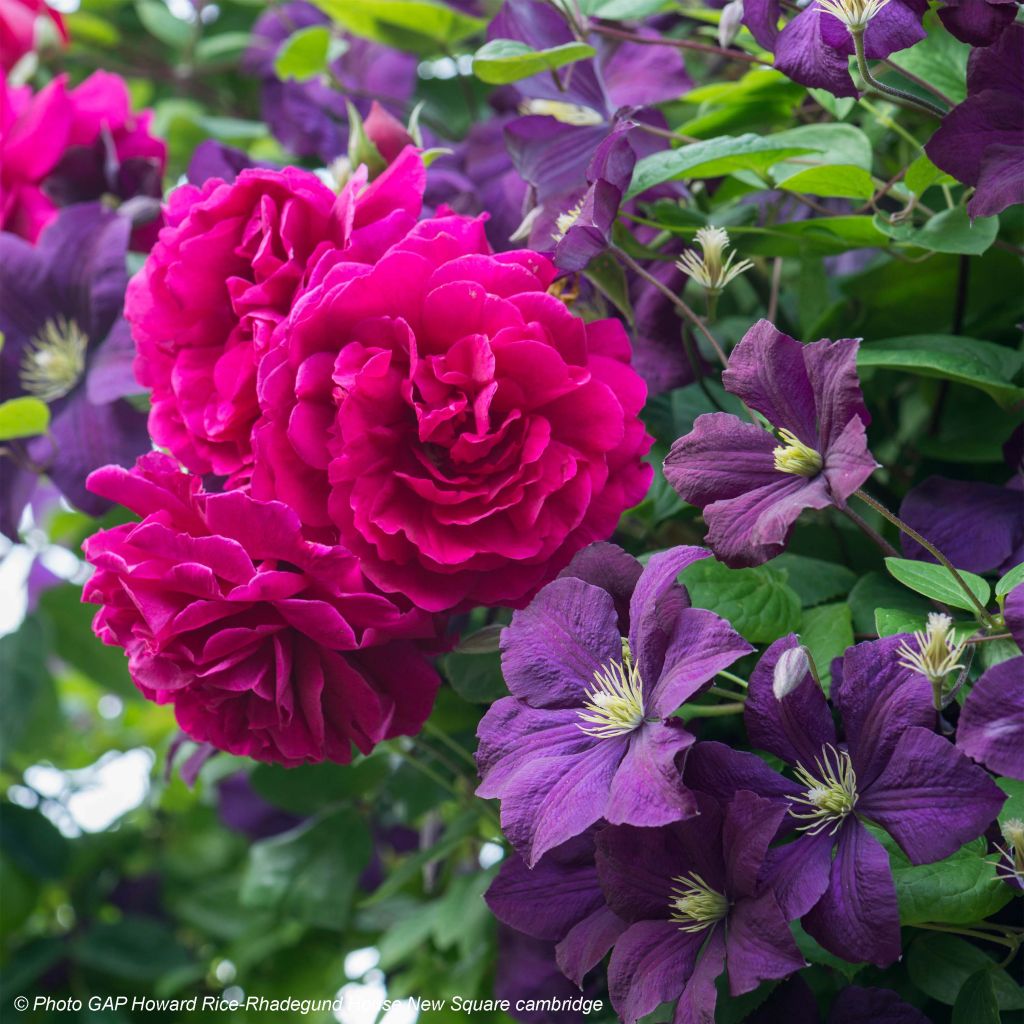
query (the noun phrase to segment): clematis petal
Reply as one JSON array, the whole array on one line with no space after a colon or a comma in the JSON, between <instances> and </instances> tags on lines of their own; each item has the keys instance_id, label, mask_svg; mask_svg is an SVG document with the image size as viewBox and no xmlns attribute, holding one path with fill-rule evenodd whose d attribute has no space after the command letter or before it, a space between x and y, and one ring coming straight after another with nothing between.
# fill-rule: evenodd
<instances>
[{"instance_id":1,"label":"clematis petal","mask_svg":"<svg viewBox=\"0 0 1024 1024\"><path fill-rule=\"evenodd\" d=\"M608 968L608 983L612 1004L625 1024L633 1024L663 1003L677 1000L693 971L706 935L684 932L674 922L646 920L632 925L616 942Z\"/></svg>"},{"instance_id":2,"label":"clematis petal","mask_svg":"<svg viewBox=\"0 0 1024 1024\"><path fill-rule=\"evenodd\" d=\"M950 855L964 844L980 835L996 817L1006 798L984 770L970 763L948 740L925 728L911 727L901 735L885 769L861 794L856 811L885 828L914 864L930 863Z\"/></svg>"},{"instance_id":3,"label":"clematis petal","mask_svg":"<svg viewBox=\"0 0 1024 1024\"><path fill-rule=\"evenodd\" d=\"M834 839L826 830L815 835L804 834L791 843L768 850L762 877L773 889L780 906L789 921L804 916L817 902L829 886Z\"/></svg>"},{"instance_id":4,"label":"clematis petal","mask_svg":"<svg viewBox=\"0 0 1024 1024\"><path fill-rule=\"evenodd\" d=\"M828 1018L828 1024L930 1024L929 1019L919 1010L903 1001L895 992L880 988L865 988L851 984L841 991L834 1002Z\"/></svg>"},{"instance_id":5,"label":"clematis petal","mask_svg":"<svg viewBox=\"0 0 1024 1024\"><path fill-rule=\"evenodd\" d=\"M827 41L823 33L824 23L831 19L816 4L812 4L787 23L781 32L775 45L775 67L793 80L807 86L823 88L838 97L856 97L858 93L850 76L847 57L838 53Z\"/></svg>"},{"instance_id":6,"label":"clematis petal","mask_svg":"<svg viewBox=\"0 0 1024 1024\"><path fill-rule=\"evenodd\" d=\"M853 963L867 961L881 967L889 965L900 956L901 950L896 892L887 853L878 841L856 820L848 819L840 831L828 887L820 900L803 919L806 930L826 949Z\"/></svg>"},{"instance_id":7,"label":"clematis petal","mask_svg":"<svg viewBox=\"0 0 1024 1024\"><path fill-rule=\"evenodd\" d=\"M778 663L785 653L800 648L798 637L791 634L776 641L765 651L751 675L747 700L744 711L744 720L752 746L776 755L789 763L809 767L820 757L824 746L836 742L835 727L823 692L808 669L796 686L783 693L776 693L775 676Z\"/></svg>"},{"instance_id":8,"label":"clematis petal","mask_svg":"<svg viewBox=\"0 0 1024 1024\"><path fill-rule=\"evenodd\" d=\"M672 1024L710 1024L714 1021L717 996L716 981L725 967L726 955L726 942L721 927L715 927L705 945L699 953L694 970L687 981L676 1007Z\"/></svg>"},{"instance_id":9,"label":"clematis petal","mask_svg":"<svg viewBox=\"0 0 1024 1024\"><path fill-rule=\"evenodd\" d=\"M665 652L660 677L647 696L645 703L649 715L668 716L713 680L717 673L754 649L726 621L713 613L703 609L686 608L678 612L672 637Z\"/></svg>"},{"instance_id":10,"label":"clematis petal","mask_svg":"<svg viewBox=\"0 0 1024 1024\"><path fill-rule=\"evenodd\" d=\"M603 905L574 925L556 947L556 959L559 967L565 975L582 988L584 976L600 962L628 925L609 908Z\"/></svg>"},{"instance_id":11,"label":"clematis petal","mask_svg":"<svg viewBox=\"0 0 1024 1024\"><path fill-rule=\"evenodd\" d=\"M687 760L684 779L691 788L711 794L724 803L740 790L747 790L781 802L788 807L791 797L799 796L802 791L797 784L781 775L755 754L738 750L717 741L702 741L695 745Z\"/></svg>"},{"instance_id":12,"label":"clematis petal","mask_svg":"<svg viewBox=\"0 0 1024 1024\"><path fill-rule=\"evenodd\" d=\"M842 716L846 740L861 791L871 784L888 763L900 735L911 726L931 727L934 723L933 698L930 685L923 675L899 664L898 646L907 638L897 636L859 644L847 650L843 658L841 675L833 679L831 697Z\"/></svg>"},{"instance_id":13,"label":"clematis petal","mask_svg":"<svg viewBox=\"0 0 1024 1024\"><path fill-rule=\"evenodd\" d=\"M618 628L621 635L626 636L629 631L629 611L630 599L643 568L637 559L614 544L607 542L596 542L583 549L575 555L566 568L559 573L559 578L570 577L582 580L609 593L614 600L618 618Z\"/></svg>"},{"instance_id":14,"label":"clematis petal","mask_svg":"<svg viewBox=\"0 0 1024 1024\"><path fill-rule=\"evenodd\" d=\"M754 990L762 981L783 978L807 965L788 927L788 921L771 889L766 889L757 897L738 901L729 917L727 947L730 994L735 997Z\"/></svg>"},{"instance_id":15,"label":"clematis petal","mask_svg":"<svg viewBox=\"0 0 1024 1024\"><path fill-rule=\"evenodd\" d=\"M588 690L593 687L595 674L612 662L621 661L622 651L614 601L608 593L579 579L561 578L545 586L527 608L515 612L510 626L503 631L501 642L503 675L512 694L535 707L554 707L581 706Z\"/></svg>"},{"instance_id":16,"label":"clematis petal","mask_svg":"<svg viewBox=\"0 0 1024 1024\"><path fill-rule=\"evenodd\" d=\"M962 709L957 729L957 745L961 751L998 774L1024 781L1024 687L1020 684L1024 674L1024 657L1016 657L989 668L974 685Z\"/></svg>"},{"instance_id":17,"label":"clematis petal","mask_svg":"<svg viewBox=\"0 0 1024 1024\"><path fill-rule=\"evenodd\" d=\"M654 827L677 821L697 813L696 799L682 784L682 757L696 740L679 718L670 718L662 722L646 722L630 736L626 754L615 772L604 816L610 823Z\"/></svg>"},{"instance_id":18,"label":"clematis petal","mask_svg":"<svg viewBox=\"0 0 1024 1024\"><path fill-rule=\"evenodd\" d=\"M758 889L761 871L770 845L786 813L786 808L775 801L761 797L750 791L740 790L726 806L723 827L723 848L726 860L726 892L733 901L750 896Z\"/></svg>"}]
</instances>

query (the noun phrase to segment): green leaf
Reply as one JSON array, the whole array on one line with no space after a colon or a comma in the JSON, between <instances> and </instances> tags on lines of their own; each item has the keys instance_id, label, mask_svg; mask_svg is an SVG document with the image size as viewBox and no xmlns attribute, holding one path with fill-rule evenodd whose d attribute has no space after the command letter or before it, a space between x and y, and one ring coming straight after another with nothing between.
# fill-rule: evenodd
<instances>
[{"instance_id":1,"label":"green leaf","mask_svg":"<svg viewBox=\"0 0 1024 1024\"><path fill-rule=\"evenodd\" d=\"M767 563L770 567L786 572L788 585L797 592L805 608L848 594L858 579L854 572L845 566L824 560L786 552Z\"/></svg>"},{"instance_id":2,"label":"green leaf","mask_svg":"<svg viewBox=\"0 0 1024 1024\"><path fill-rule=\"evenodd\" d=\"M952 1018L952 1024L1000 1024L1000 1013L993 980L993 972L985 967L971 975L964 983L954 1003Z\"/></svg>"},{"instance_id":3,"label":"green leaf","mask_svg":"<svg viewBox=\"0 0 1024 1024\"><path fill-rule=\"evenodd\" d=\"M266 764L258 764L248 777L253 789L267 801L284 810L301 815L312 815L344 799L370 799L390 772L387 753L378 753L354 759L350 765L325 763L287 768Z\"/></svg>"},{"instance_id":4,"label":"green leaf","mask_svg":"<svg viewBox=\"0 0 1024 1024\"><path fill-rule=\"evenodd\" d=\"M189 966L192 962L190 955L177 941L168 926L151 918L139 916L127 916L113 923L100 922L93 925L75 941L72 951L77 964L121 979L139 982L150 982L173 970Z\"/></svg>"},{"instance_id":5,"label":"green leaf","mask_svg":"<svg viewBox=\"0 0 1024 1024\"><path fill-rule=\"evenodd\" d=\"M787 157L803 155L814 151L806 147L777 145L771 136L761 136L751 133L736 137L724 136L652 154L640 160L636 165L627 198L632 197L654 186L671 180L718 177L740 170L763 171Z\"/></svg>"},{"instance_id":6,"label":"green leaf","mask_svg":"<svg viewBox=\"0 0 1024 1024\"><path fill-rule=\"evenodd\" d=\"M289 80L306 81L324 73L327 65L331 36L330 30L324 26L313 26L298 30L289 37L279 51L274 61L274 70L280 80Z\"/></svg>"},{"instance_id":7,"label":"green leaf","mask_svg":"<svg viewBox=\"0 0 1024 1024\"><path fill-rule=\"evenodd\" d=\"M465 700L475 703L488 704L508 693L502 674L500 656L496 650L488 653L468 653L452 652L441 659L442 671L454 690Z\"/></svg>"},{"instance_id":8,"label":"green leaf","mask_svg":"<svg viewBox=\"0 0 1024 1024\"><path fill-rule=\"evenodd\" d=\"M966 66L971 47L955 38L950 32L945 31L934 10L924 18L925 38L912 47L891 56L887 63L907 71L937 88L955 104L963 101L966 96ZM908 82L907 87L913 90L918 90L914 83Z\"/></svg>"},{"instance_id":9,"label":"green leaf","mask_svg":"<svg viewBox=\"0 0 1024 1024\"><path fill-rule=\"evenodd\" d=\"M939 253L979 255L987 251L995 241L999 228L999 217L978 217L972 221L965 208L958 206L936 214L920 227L907 224L891 222L886 215L876 214L874 220L879 230L895 240L901 245L911 246Z\"/></svg>"},{"instance_id":10,"label":"green leaf","mask_svg":"<svg viewBox=\"0 0 1024 1024\"><path fill-rule=\"evenodd\" d=\"M1024 398L1024 389L1011 383L1024 365L1024 355L1010 348L973 338L939 334L929 334L884 339L862 343L858 355L858 367L864 369L874 367L904 371L925 377L945 379L977 388L987 393L1002 407L1008 408Z\"/></svg>"},{"instance_id":11,"label":"green leaf","mask_svg":"<svg viewBox=\"0 0 1024 1024\"><path fill-rule=\"evenodd\" d=\"M634 325L634 313L629 295L628 283L623 266L610 253L603 253L590 261L583 275L621 312L630 326Z\"/></svg>"},{"instance_id":12,"label":"green leaf","mask_svg":"<svg viewBox=\"0 0 1024 1024\"><path fill-rule=\"evenodd\" d=\"M1008 796L998 816L999 823L1015 818L1024 820L1024 781L1001 776L994 781Z\"/></svg>"},{"instance_id":13,"label":"green leaf","mask_svg":"<svg viewBox=\"0 0 1024 1024\"><path fill-rule=\"evenodd\" d=\"M576 41L540 50L536 50L517 40L498 38L489 41L477 51L473 58L473 73L483 81L495 85L506 84L561 67L594 56L596 52L593 46Z\"/></svg>"},{"instance_id":14,"label":"green leaf","mask_svg":"<svg viewBox=\"0 0 1024 1024\"><path fill-rule=\"evenodd\" d=\"M827 694L830 686L832 661L843 654L855 642L850 607L844 602L824 605L806 609L803 613L800 629L800 639L810 650L818 670L822 685Z\"/></svg>"},{"instance_id":15,"label":"green leaf","mask_svg":"<svg viewBox=\"0 0 1024 1024\"><path fill-rule=\"evenodd\" d=\"M6 803L3 805L3 827L0 831L0 849L13 864L32 877L42 880L56 880L61 878L68 869L70 851L68 842L57 829L40 811Z\"/></svg>"},{"instance_id":16,"label":"green leaf","mask_svg":"<svg viewBox=\"0 0 1024 1024\"><path fill-rule=\"evenodd\" d=\"M834 166L807 168L792 175L778 183L780 188L787 191L826 197L842 197L865 200L870 199L875 192L871 174L861 168L850 165L836 165Z\"/></svg>"},{"instance_id":17,"label":"green leaf","mask_svg":"<svg viewBox=\"0 0 1024 1024\"><path fill-rule=\"evenodd\" d=\"M241 904L250 908L272 910L283 917L293 917L311 924L333 929L343 928L347 922L358 877L368 862L372 851L371 839L363 816L354 810L345 808L306 823L286 833L255 843L251 848L240 892Z\"/></svg>"},{"instance_id":18,"label":"green leaf","mask_svg":"<svg viewBox=\"0 0 1024 1024\"><path fill-rule=\"evenodd\" d=\"M875 610L875 628L879 637L923 631L926 627L926 614L917 614L899 609L879 608ZM954 638L959 642L978 633L978 625L974 622L954 622Z\"/></svg>"},{"instance_id":19,"label":"green leaf","mask_svg":"<svg viewBox=\"0 0 1024 1024\"><path fill-rule=\"evenodd\" d=\"M0 441L33 436L43 433L48 429L50 418L49 407L39 399L31 397L19 397L0 403Z\"/></svg>"},{"instance_id":20,"label":"green leaf","mask_svg":"<svg viewBox=\"0 0 1024 1024\"><path fill-rule=\"evenodd\" d=\"M999 579L995 585L995 593L997 597L1002 597L1006 595L1016 587L1024 582L1024 562L1010 570Z\"/></svg>"},{"instance_id":21,"label":"green leaf","mask_svg":"<svg viewBox=\"0 0 1024 1024\"><path fill-rule=\"evenodd\" d=\"M996 876L993 861L986 858L987 842L983 837L968 844L946 859L926 865L894 865L893 870L902 925L910 925L928 922L966 925L984 919L997 912L1013 898L1012 890Z\"/></svg>"},{"instance_id":22,"label":"green leaf","mask_svg":"<svg viewBox=\"0 0 1024 1024\"><path fill-rule=\"evenodd\" d=\"M252 36L247 32L241 32L233 31L205 37L198 42L195 52L197 63L210 63L216 61L228 61L240 58L252 43Z\"/></svg>"},{"instance_id":23,"label":"green leaf","mask_svg":"<svg viewBox=\"0 0 1024 1024\"><path fill-rule=\"evenodd\" d=\"M940 565L901 558L887 557L884 562L891 575L912 590L948 605L973 611L975 606L947 569ZM961 577L983 606L987 604L992 590L987 581L975 574L959 570Z\"/></svg>"},{"instance_id":24,"label":"green leaf","mask_svg":"<svg viewBox=\"0 0 1024 1024\"><path fill-rule=\"evenodd\" d=\"M157 39L175 49L182 49L187 45L192 37L192 26L187 22L175 16L161 0L136 0L135 7L140 20L147 31Z\"/></svg>"},{"instance_id":25,"label":"green leaf","mask_svg":"<svg viewBox=\"0 0 1024 1024\"><path fill-rule=\"evenodd\" d=\"M849 593L848 602L853 613L854 628L856 633L871 633L876 628L876 610L882 608L889 610L899 610L919 617L922 622L932 607L925 599L907 590L888 577L876 572L871 572L862 577Z\"/></svg>"},{"instance_id":26,"label":"green leaf","mask_svg":"<svg viewBox=\"0 0 1024 1024\"><path fill-rule=\"evenodd\" d=\"M981 949L954 935L931 933L919 935L911 944L906 960L911 981L927 995L946 1005L953 1006L965 982L979 970L990 970L997 1005L1003 1011L1024 1009L1024 991L1004 970L998 969L989 955Z\"/></svg>"},{"instance_id":27,"label":"green leaf","mask_svg":"<svg viewBox=\"0 0 1024 1024\"><path fill-rule=\"evenodd\" d=\"M629 21L645 18L673 5L674 0L581 0L580 7L582 12L592 17L608 20Z\"/></svg>"},{"instance_id":28,"label":"green leaf","mask_svg":"<svg viewBox=\"0 0 1024 1024\"><path fill-rule=\"evenodd\" d=\"M829 167L836 165L849 165L870 173L874 157L871 142L862 130L852 125L823 123L806 125L773 134L769 137L777 145L788 145L806 147L823 156L822 164ZM805 161L787 163L773 170L773 177L780 183L786 176L803 172Z\"/></svg>"},{"instance_id":29,"label":"green leaf","mask_svg":"<svg viewBox=\"0 0 1024 1024\"><path fill-rule=\"evenodd\" d=\"M485 20L466 15L443 4L422 0L314 0L315 4L343 28L355 35L401 49L428 55L442 53L484 28Z\"/></svg>"},{"instance_id":30,"label":"green leaf","mask_svg":"<svg viewBox=\"0 0 1024 1024\"><path fill-rule=\"evenodd\" d=\"M0 707L4 708L0 720L0 762L10 763L14 755L33 751L44 743L51 743L56 730L55 720L59 720L59 709L53 680L45 664L49 640L39 619L33 616L24 621L18 631L0 637Z\"/></svg>"},{"instance_id":31,"label":"green leaf","mask_svg":"<svg viewBox=\"0 0 1024 1024\"><path fill-rule=\"evenodd\" d=\"M909 165L904 176L904 183L911 192L921 197L928 188L938 184L956 184L955 179L941 170L933 164L926 154L922 154Z\"/></svg>"},{"instance_id":32,"label":"green leaf","mask_svg":"<svg viewBox=\"0 0 1024 1024\"><path fill-rule=\"evenodd\" d=\"M767 566L741 569L731 569L710 557L689 566L679 577L687 588L694 606L708 609L728 620L739 633L752 643L769 643L799 628L801 620L800 598L786 583L784 574Z\"/></svg>"}]
</instances>

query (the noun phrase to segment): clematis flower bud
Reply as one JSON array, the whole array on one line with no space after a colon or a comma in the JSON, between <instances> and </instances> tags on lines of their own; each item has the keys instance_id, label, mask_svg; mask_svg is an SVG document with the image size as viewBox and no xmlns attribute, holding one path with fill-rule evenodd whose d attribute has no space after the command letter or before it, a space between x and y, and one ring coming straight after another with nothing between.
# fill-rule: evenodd
<instances>
[{"instance_id":1,"label":"clematis flower bud","mask_svg":"<svg viewBox=\"0 0 1024 1024\"><path fill-rule=\"evenodd\" d=\"M702 286L706 293L709 317L713 315L718 296L728 284L753 266L751 260L744 260L734 263L736 252L727 252L730 246L729 235L725 229L713 226L698 229L695 238L703 253L699 257L694 250L686 250L676 263L677 268Z\"/></svg>"},{"instance_id":2,"label":"clematis flower bud","mask_svg":"<svg viewBox=\"0 0 1024 1024\"><path fill-rule=\"evenodd\" d=\"M799 646L783 651L774 668L772 688L775 698L781 701L793 691L800 684L811 669L811 663L809 653L805 647Z\"/></svg>"},{"instance_id":3,"label":"clematis flower bud","mask_svg":"<svg viewBox=\"0 0 1024 1024\"><path fill-rule=\"evenodd\" d=\"M952 672L964 670L965 665L959 661L966 647L966 641L956 642L952 617L942 613L929 613L925 630L914 632L915 647L908 641L903 641L896 650L900 657L899 664L924 675L931 684L935 695L935 705L938 710L949 700L945 690L946 679Z\"/></svg>"}]
</instances>

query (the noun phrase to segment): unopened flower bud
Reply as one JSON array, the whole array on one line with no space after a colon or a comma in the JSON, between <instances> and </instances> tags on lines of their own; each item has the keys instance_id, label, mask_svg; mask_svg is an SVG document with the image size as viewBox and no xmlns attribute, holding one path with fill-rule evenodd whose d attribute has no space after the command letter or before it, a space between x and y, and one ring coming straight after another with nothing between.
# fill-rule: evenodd
<instances>
[{"instance_id":1,"label":"unopened flower bud","mask_svg":"<svg viewBox=\"0 0 1024 1024\"><path fill-rule=\"evenodd\" d=\"M735 251L727 252L730 246L729 236L726 229L710 226L697 230L695 238L702 251L700 258L693 249L685 251L676 263L678 269L701 285L712 295L717 295L735 278L753 266L752 261L744 260L734 264Z\"/></svg>"},{"instance_id":2,"label":"unopened flower bud","mask_svg":"<svg viewBox=\"0 0 1024 1024\"><path fill-rule=\"evenodd\" d=\"M781 701L798 687L810 671L810 659L806 648L801 645L784 651L776 663L773 675L773 692L776 699Z\"/></svg>"}]
</instances>

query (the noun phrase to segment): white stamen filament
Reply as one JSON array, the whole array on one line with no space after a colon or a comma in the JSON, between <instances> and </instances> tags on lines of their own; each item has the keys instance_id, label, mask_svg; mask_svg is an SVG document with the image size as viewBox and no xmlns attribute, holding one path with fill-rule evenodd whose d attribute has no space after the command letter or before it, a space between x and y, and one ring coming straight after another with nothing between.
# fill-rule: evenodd
<instances>
[{"instance_id":1,"label":"white stamen filament","mask_svg":"<svg viewBox=\"0 0 1024 1024\"><path fill-rule=\"evenodd\" d=\"M714 889L698 874L692 872L686 875L675 877L670 904L670 919L679 924L682 931L693 933L699 932L723 919L729 911L729 901L723 894Z\"/></svg>"},{"instance_id":2,"label":"white stamen filament","mask_svg":"<svg viewBox=\"0 0 1024 1024\"><path fill-rule=\"evenodd\" d=\"M88 338L75 321L60 315L47 321L41 331L27 345L21 359L20 380L24 390L46 402L55 401L70 392L80 380L85 370L85 360Z\"/></svg>"},{"instance_id":3,"label":"white stamen filament","mask_svg":"<svg viewBox=\"0 0 1024 1024\"><path fill-rule=\"evenodd\" d=\"M687 250L680 256L676 265L679 270L693 279L708 291L717 295L733 280L754 265L750 260L742 260L738 263L734 263L736 255L734 251L724 255L729 246L729 237L726 229L710 226L697 230L695 238L703 251L699 258L695 251Z\"/></svg>"},{"instance_id":4,"label":"white stamen filament","mask_svg":"<svg viewBox=\"0 0 1024 1024\"><path fill-rule=\"evenodd\" d=\"M906 640L902 641L897 650L900 665L924 675L933 686L942 685L948 674L965 668L959 660L966 647L966 640L956 644L952 617L942 613L933 612L928 615L926 629L914 632L914 647Z\"/></svg>"},{"instance_id":5,"label":"white stamen filament","mask_svg":"<svg viewBox=\"0 0 1024 1024\"><path fill-rule=\"evenodd\" d=\"M873 17L887 4L889 0L818 0L819 6L822 10L834 16L849 29L863 31Z\"/></svg>"},{"instance_id":6,"label":"white stamen filament","mask_svg":"<svg viewBox=\"0 0 1024 1024\"><path fill-rule=\"evenodd\" d=\"M814 449L803 443L789 430L781 429L777 432L783 444L773 450L774 464L777 471L807 477L813 477L821 470L823 463L821 455Z\"/></svg>"},{"instance_id":7,"label":"white stamen filament","mask_svg":"<svg viewBox=\"0 0 1024 1024\"><path fill-rule=\"evenodd\" d=\"M587 694L584 711L580 711L578 727L588 735L603 739L624 735L635 730L644 721L643 690L638 668L633 665L624 648L624 661L612 661L595 673L595 684Z\"/></svg>"},{"instance_id":8,"label":"white stamen filament","mask_svg":"<svg viewBox=\"0 0 1024 1024\"><path fill-rule=\"evenodd\" d=\"M853 810L858 798L855 774L849 754L829 744L822 748L822 756L815 759L814 773L798 763L795 769L796 780L806 788L804 795L792 798L797 807L790 808L790 816L807 822L797 828L814 836L827 829L832 836L836 833L849 813Z\"/></svg>"}]
</instances>

